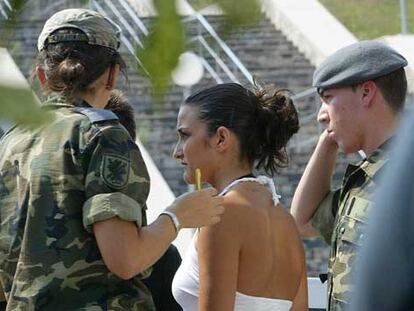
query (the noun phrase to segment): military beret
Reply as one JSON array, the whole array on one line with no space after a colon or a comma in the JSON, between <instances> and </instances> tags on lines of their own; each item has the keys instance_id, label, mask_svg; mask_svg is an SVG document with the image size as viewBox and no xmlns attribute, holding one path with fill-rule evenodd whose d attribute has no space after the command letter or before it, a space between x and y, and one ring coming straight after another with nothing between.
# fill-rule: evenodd
<instances>
[{"instance_id":1,"label":"military beret","mask_svg":"<svg viewBox=\"0 0 414 311\"><path fill-rule=\"evenodd\" d=\"M313 86L317 88L319 93L323 90L328 88L353 85L363 81L372 80L390 73L400 68L404 67L408 64L406 59L400 54L386 44L376 41L361 41L345 47L337 51L326 59L315 71L313 77Z\"/></svg>"},{"instance_id":2,"label":"military beret","mask_svg":"<svg viewBox=\"0 0 414 311\"><path fill-rule=\"evenodd\" d=\"M53 43L73 41L83 41L89 44L102 46L117 50L120 45L120 38L121 30L119 26L109 19L95 11L84 9L65 9L54 14L47 20L38 39L38 50L40 51L46 47L48 43Z\"/></svg>"}]
</instances>

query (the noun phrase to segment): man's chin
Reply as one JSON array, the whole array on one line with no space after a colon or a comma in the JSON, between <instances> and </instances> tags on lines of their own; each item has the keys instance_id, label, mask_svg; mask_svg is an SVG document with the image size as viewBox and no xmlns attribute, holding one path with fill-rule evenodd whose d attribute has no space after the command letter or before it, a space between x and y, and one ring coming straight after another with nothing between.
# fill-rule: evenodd
<instances>
[{"instance_id":1,"label":"man's chin","mask_svg":"<svg viewBox=\"0 0 414 311\"><path fill-rule=\"evenodd\" d=\"M348 146L344 146L344 145L338 143L339 149L339 150L347 155L350 155L358 152L361 150L358 148Z\"/></svg>"}]
</instances>

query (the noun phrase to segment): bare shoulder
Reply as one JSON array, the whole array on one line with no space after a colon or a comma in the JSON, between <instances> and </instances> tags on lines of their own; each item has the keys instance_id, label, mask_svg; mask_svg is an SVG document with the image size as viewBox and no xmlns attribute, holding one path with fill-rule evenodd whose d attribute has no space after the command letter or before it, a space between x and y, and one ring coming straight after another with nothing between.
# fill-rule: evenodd
<instances>
[{"instance_id":1,"label":"bare shoulder","mask_svg":"<svg viewBox=\"0 0 414 311\"><path fill-rule=\"evenodd\" d=\"M222 241L225 236L233 236L233 240L240 236L240 229L246 216L245 213L247 206L248 208L247 202L236 193L232 191L224 195L224 200L222 204L225 208L224 212L221 216L220 222L212 226L205 227L201 231L206 235L212 237L216 237L217 241Z\"/></svg>"},{"instance_id":2,"label":"bare shoulder","mask_svg":"<svg viewBox=\"0 0 414 311\"><path fill-rule=\"evenodd\" d=\"M299 232L298 232L296 224L292 216L289 211L283 204L279 203L275 206L274 212L276 217L275 218L276 225L279 229L284 231L284 232L299 236Z\"/></svg>"}]
</instances>

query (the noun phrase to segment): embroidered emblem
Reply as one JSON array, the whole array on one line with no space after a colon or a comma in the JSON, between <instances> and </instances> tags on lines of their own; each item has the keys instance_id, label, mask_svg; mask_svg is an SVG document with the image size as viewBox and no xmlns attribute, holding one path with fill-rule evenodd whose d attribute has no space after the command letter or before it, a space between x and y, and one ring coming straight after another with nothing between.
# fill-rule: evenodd
<instances>
[{"instance_id":1,"label":"embroidered emblem","mask_svg":"<svg viewBox=\"0 0 414 311\"><path fill-rule=\"evenodd\" d=\"M102 173L102 177L104 181L108 186L113 188L118 189L125 187L128 182L129 173L130 169L130 164L129 160L116 155L104 154L103 158Z\"/></svg>"}]
</instances>

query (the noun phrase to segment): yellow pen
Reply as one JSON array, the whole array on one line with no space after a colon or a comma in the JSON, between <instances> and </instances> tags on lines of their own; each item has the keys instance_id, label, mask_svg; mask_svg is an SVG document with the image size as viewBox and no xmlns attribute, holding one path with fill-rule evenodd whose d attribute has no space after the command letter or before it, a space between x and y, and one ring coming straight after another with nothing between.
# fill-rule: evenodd
<instances>
[{"instance_id":1,"label":"yellow pen","mask_svg":"<svg viewBox=\"0 0 414 311\"><path fill-rule=\"evenodd\" d=\"M201 190L201 170L198 168L196 168L195 173L195 189L198 190L196 191Z\"/></svg>"}]
</instances>

